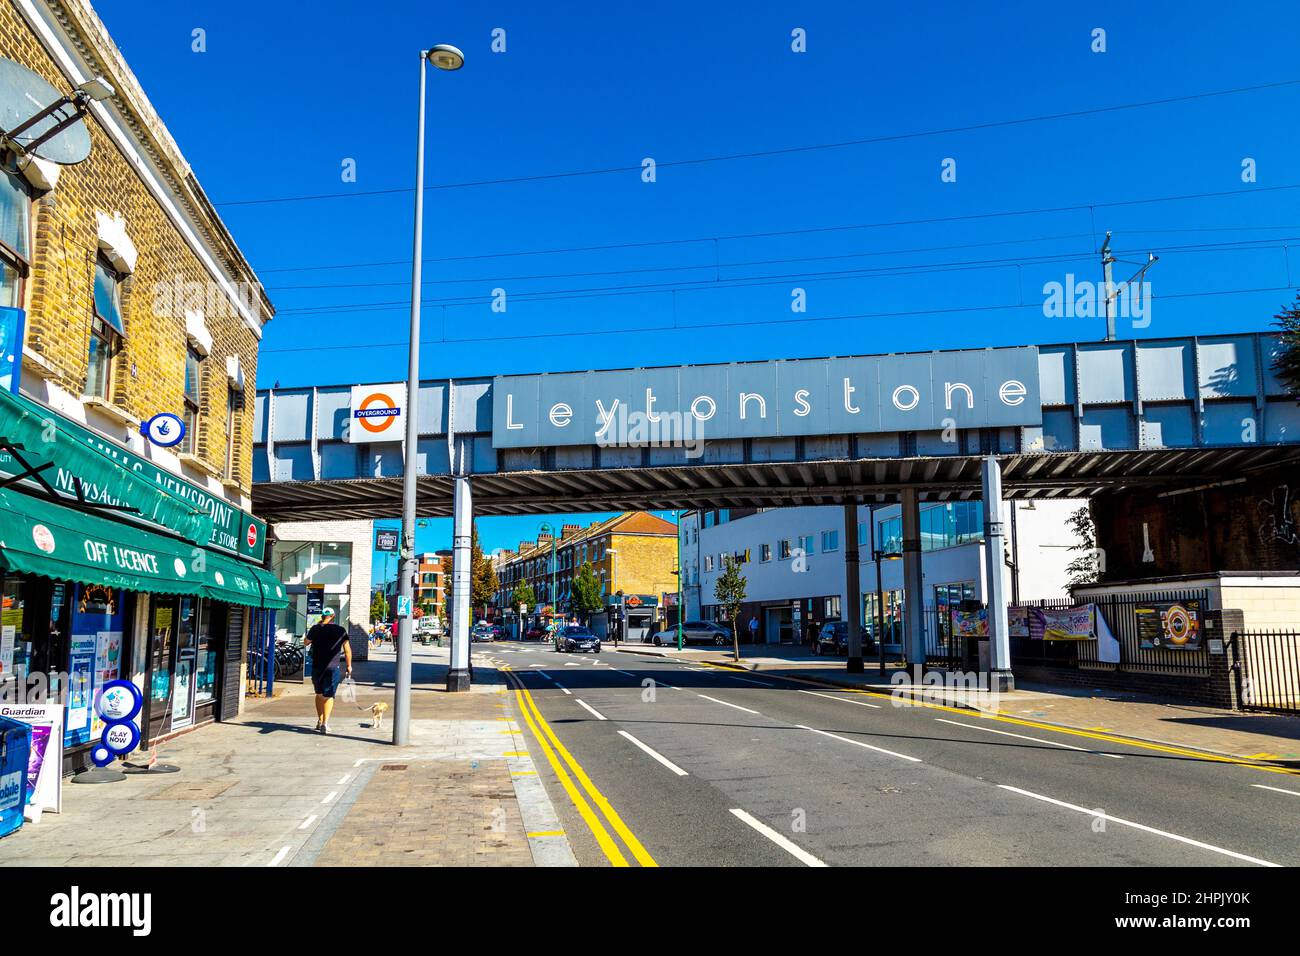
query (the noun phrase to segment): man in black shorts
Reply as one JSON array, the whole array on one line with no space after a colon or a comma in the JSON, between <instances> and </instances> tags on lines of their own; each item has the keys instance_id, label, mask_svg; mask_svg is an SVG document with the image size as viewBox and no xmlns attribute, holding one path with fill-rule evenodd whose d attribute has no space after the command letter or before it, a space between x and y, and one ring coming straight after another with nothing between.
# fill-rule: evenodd
<instances>
[{"instance_id":1,"label":"man in black shorts","mask_svg":"<svg viewBox=\"0 0 1300 956\"><path fill-rule=\"evenodd\" d=\"M319 622L310 629L304 640L312 656L312 679L315 692L315 703L318 719L316 731L324 735L329 732L328 722L333 706L335 693L340 680L338 666L340 656L345 657L346 667L343 677L352 677L352 654L346 629L333 622L335 613L332 608L324 608Z\"/></svg>"}]
</instances>

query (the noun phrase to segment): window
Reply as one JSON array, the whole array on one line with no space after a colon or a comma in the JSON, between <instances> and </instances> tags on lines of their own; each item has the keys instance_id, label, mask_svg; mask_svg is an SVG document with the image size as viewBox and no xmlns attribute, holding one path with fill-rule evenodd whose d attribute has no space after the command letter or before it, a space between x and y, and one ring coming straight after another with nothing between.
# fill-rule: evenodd
<instances>
[{"instance_id":1,"label":"window","mask_svg":"<svg viewBox=\"0 0 1300 956\"><path fill-rule=\"evenodd\" d=\"M184 393L184 418L186 429L184 438L181 444L181 451L193 455L198 446L197 437L202 389L203 367L203 358L193 347L187 347L185 370Z\"/></svg>"},{"instance_id":2,"label":"window","mask_svg":"<svg viewBox=\"0 0 1300 956\"><path fill-rule=\"evenodd\" d=\"M821 549L823 553L837 551L838 549L838 531L832 530L828 531L823 531L821 535Z\"/></svg>"},{"instance_id":3,"label":"window","mask_svg":"<svg viewBox=\"0 0 1300 956\"><path fill-rule=\"evenodd\" d=\"M31 201L29 188L22 178L6 173L0 173L0 306L21 307L23 303L23 281L29 273L30 257L30 229Z\"/></svg>"},{"instance_id":4,"label":"window","mask_svg":"<svg viewBox=\"0 0 1300 956\"><path fill-rule=\"evenodd\" d=\"M813 535L804 535L799 537L799 546L805 555L810 555L814 554Z\"/></svg>"},{"instance_id":5,"label":"window","mask_svg":"<svg viewBox=\"0 0 1300 956\"><path fill-rule=\"evenodd\" d=\"M766 562L770 561L772 556L771 548L770 544L765 543L761 545L761 561Z\"/></svg>"},{"instance_id":6,"label":"window","mask_svg":"<svg viewBox=\"0 0 1300 956\"><path fill-rule=\"evenodd\" d=\"M120 349L124 326L121 312L120 289L122 278L102 256L97 259L93 295L94 308L89 345L86 395L106 400L110 400L112 383L112 359Z\"/></svg>"},{"instance_id":7,"label":"window","mask_svg":"<svg viewBox=\"0 0 1300 956\"><path fill-rule=\"evenodd\" d=\"M791 541L788 539L783 539L778 542L778 552L779 558L783 560L791 557L792 551Z\"/></svg>"},{"instance_id":8,"label":"window","mask_svg":"<svg viewBox=\"0 0 1300 956\"><path fill-rule=\"evenodd\" d=\"M877 525L877 535L876 539L878 549L884 553L892 553L896 554L902 552L902 525L901 516L879 521Z\"/></svg>"},{"instance_id":9,"label":"window","mask_svg":"<svg viewBox=\"0 0 1300 956\"><path fill-rule=\"evenodd\" d=\"M713 560L714 560L712 555L705 555L704 560L704 570L708 572L713 570Z\"/></svg>"},{"instance_id":10,"label":"window","mask_svg":"<svg viewBox=\"0 0 1300 956\"><path fill-rule=\"evenodd\" d=\"M227 454L226 459L226 476L233 481L236 477L236 449L238 445L236 438L236 430L238 414L243 407L244 393L231 385L228 391L226 426Z\"/></svg>"}]
</instances>

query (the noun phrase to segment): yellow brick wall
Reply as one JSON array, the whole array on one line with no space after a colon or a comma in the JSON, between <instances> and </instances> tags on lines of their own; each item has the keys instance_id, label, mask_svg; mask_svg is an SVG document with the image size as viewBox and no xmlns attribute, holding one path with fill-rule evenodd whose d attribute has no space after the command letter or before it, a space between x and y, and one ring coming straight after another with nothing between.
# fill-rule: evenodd
<instances>
[{"instance_id":1,"label":"yellow brick wall","mask_svg":"<svg viewBox=\"0 0 1300 956\"><path fill-rule=\"evenodd\" d=\"M625 594L661 595L666 592L676 592L676 577L671 573L676 570L677 541L675 536L614 534L610 536L610 547L618 552L616 567L612 567L615 557L609 556L601 564L608 569L616 571L617 576L613 584L612 591L622 590Z\"/></svg>"},{"instance_id":2,"label":"yellow brick wall","mask_svg":"<svg viewBox=\"0 0 1300 956\"><path fill-rule=\"evenodd\" d=\"M161 411L183 413L186 342L184 308L156 309L158 283L198 283L191 288L208 289L213 280L92 113L85 118L93 146L88 160L63 168L56 188L33 201L32 273L26 286L27 345L54 368L53 381L74 395L84 394L93 303L93 278L98 245L96 212L123 215L126 232L139 252L136 270L121 286L125 341L113 364L112 402L141 420ZM195 455L219 477L226 478L226 452L232 440L235 445L234 479L245 494L251 489L253 414L252 390L257 368L257 338L231 306L218 315L205 308L205 323L214 340L211 353L205 360ZM16 61L46 78L61 92L69 85L9 0L0 0L0 56ZM247 383L242 411L236 413L234 435L227 435L227 356L238 355Z\"/></svg>"}]
</instances>

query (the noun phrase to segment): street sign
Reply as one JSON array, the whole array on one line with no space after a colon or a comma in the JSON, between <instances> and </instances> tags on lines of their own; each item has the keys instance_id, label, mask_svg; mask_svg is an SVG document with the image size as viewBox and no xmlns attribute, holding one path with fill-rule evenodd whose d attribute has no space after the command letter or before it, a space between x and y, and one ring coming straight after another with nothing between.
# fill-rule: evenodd
<instances>
[{"instance_id":1,"label":"street sign","mask_svg":"<svg viewBox=\"0 0 1300 956\"><path fill-rule=\"evenodd\" d=\"M353 386L351 390L351 422L346 439L349 443L398 442L404 439L405 425L406 385L399 383L370 386Z\"/></svg>"},{"instance_id":2,"label":"street sign","mask_svg":"<svg viewBox=\"0 0 1300 956\"><path fill-rule=\"evenodd\" d=\"M400 535L398 530L394 529L377 529L375 535L375 550L382 552L397 552L399 548L399 541Z\"/></svg>"},{"instance_id":3,"label":"street sign","mask_svg":"<svg viewBox=\"0 0 1300 956\"><path fill-rule=\"evenodd\" d=\"M403 595L399 595L397 601L397 618L410 618L412 611L412 600L410 596Z\"/></svg>"}]
</instances>

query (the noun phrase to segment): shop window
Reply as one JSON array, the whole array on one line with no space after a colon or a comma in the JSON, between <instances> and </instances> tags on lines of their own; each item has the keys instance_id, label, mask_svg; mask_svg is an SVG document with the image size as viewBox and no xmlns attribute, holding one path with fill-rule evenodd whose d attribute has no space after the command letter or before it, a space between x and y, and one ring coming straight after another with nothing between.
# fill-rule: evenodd
<instances>
[{"instance_id":1,"label":"shop window","mask_svg":"<svg viewBox=\"0 0 1300 956\"><path fill-rule=\"evenodd\" d=\"M195 629L196 649L195 703L197 707L214 700L216 695L216 685L218 674L218 652L220 648L220 638L213 639L212 619L216 607L208 600L201 601Z\"/></svg>"},{"instance_id":2,"label":"shop window","mask_svg":"<svg viewBox=\"0 0 1300 956\"><path fill-rule=\"evenodd\" d=\"M113 357L120 351L124 330L121 308L121 289L122 277L101 255L96 262L93 299L94 307L89 344L86 395L108 401L111 397Z\"/></svg>"},{"instance_id":3,"label":"shop window","mask_svg":"<svg viewBox=\"0 0 1300 956\"><path fill-rule=\"evenodd\" d=\"M182 453L195 454L198 447L197 439L202 391L204 364L202 355L192 347L187 347L185 366L184 397L184 409L185 435L180 447Z\"/></svg>"},{"instance_id":4,"label":"shop window","mask_svg":"<svg viewBox=\"0 0 1300 956\"><path fill-rule=\"evenodd\" d=\"M0 172L0 306L23 307L23 281L30 272L30 232L31 204L30 189L23 179L6 172Z\"/></svg>"}]
</instances>

